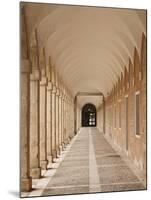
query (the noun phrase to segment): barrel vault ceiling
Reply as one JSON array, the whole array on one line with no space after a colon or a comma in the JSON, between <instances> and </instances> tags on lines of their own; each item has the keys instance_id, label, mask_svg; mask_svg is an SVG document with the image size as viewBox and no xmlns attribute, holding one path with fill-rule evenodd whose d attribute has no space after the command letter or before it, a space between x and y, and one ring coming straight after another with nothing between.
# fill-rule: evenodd
<instances>
[{"instance_id":1,"label":"barrel vault ceiling","mask_svg":"<svg viewBox=\"0 0 151 200\"><path fill-rule=\"evenodd\" d=\"M101 92L106 96L113 86L119 75L123 71L125 66L128 67L129 58L133 59L134 47L138 48L137 49L140 55L141 39L142 33L146 34L146 19L144 10L119 9L92 7L45 4L34 3L25 3L25 8L27 23L27 28L29 40L30 40L35 29L37 29L39 45L39 49L45 47L47 61L49 56L51 57L51 64L55 66L59 74L74 96L78 92ZM98 97L94 98L92 96L86 98L82 97L80 101L82 105L88 102L94 103L97 107L99 104Z\"/></svg>"}]
</instances>

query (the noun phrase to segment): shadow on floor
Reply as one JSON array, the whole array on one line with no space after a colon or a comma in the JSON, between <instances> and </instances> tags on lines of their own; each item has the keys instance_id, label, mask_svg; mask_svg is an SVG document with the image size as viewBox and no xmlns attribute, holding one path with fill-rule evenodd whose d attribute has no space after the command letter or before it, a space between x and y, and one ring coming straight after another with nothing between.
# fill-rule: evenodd
<instances>
[{"instance_id":1,"label":"shadow on floor","mask_svg":"<svg viewBox=\"0 0 151 200\"><path fill-rule=\"evenodd\" d=\"M9 194L15 197L20 197L19 192L17 191L8 191Z\"/></svg>"}]
</instances>

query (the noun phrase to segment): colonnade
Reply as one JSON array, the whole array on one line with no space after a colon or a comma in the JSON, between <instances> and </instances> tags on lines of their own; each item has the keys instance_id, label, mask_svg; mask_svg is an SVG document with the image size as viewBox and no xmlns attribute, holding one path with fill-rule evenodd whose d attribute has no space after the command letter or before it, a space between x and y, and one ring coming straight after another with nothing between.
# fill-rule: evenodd
<instances>
[{"instance_id":1,"label":"colonnade","mask_svg":"<svg viewBox=\"0 0 151 200\"><path fill-rule=\"evenodd\" d=\"M26 24L24 20L24 12L22 12L22 36L21 69L21 75L20 79L21 83L21 130L21 191L30 191L32 187L32 179L36 179L41 177L41 170L45 170L52 167L51 165L64 148L69 142L74 135L74 103L73 98L68 89L60 78L55 66L52 66L50 56L48 61L46 60L45 51L45 47L39 50L38 48L37 31L35 30L31 41L28 43L26 31Z\"/></svg>"}]
</instances>

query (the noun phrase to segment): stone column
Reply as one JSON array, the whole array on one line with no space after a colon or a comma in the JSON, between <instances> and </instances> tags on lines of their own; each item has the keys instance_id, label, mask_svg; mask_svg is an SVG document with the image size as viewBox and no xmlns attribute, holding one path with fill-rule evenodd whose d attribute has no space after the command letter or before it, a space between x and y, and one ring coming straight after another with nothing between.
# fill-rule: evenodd
<instances>
[{"instance_id":1,"label":"stone column","mask_svg":"<svg viewBox=\"0 0 151 200\"><path fill-rule=\"evenodd\" d=\"M69 98L67 103L68 103L67 117L68 131L68 135L67 140L68 138L68 144L70 140L70 135L71 131L70 133L71 129L71 123L70 116L71 118L70 107L70 101Z\"/></svg>"},{"instance_id":2,"label":"stone column","mask_svg":"<svg viewBox=\"0 0 151 200\"><path fill-rule=\"evenodd\" d=\"M65 126L64 121L65 123L65 117L64 112L65 114L65 105L64 96L63 94L62 102L63 106L62 111L62 146L64 147L65 146L64 143L64 137L65 139L64 134L64 130Z\"/></svg>"},{"instance_id":3,"label":"stone column","mask_svg":"<svg viewBox=\"0 0 151 200\"><path fill-rule=\"evenodd\" d=\"M66 97L64 94L64 113L63 117L64 115L64 120L63 125L64 123L63 127L64 126L63 134L64 144L66 147Z\"/></svg>"},{"instance_id":4,"label":"stone column","mask_svg":"<svg viewBox=\"0 0 151 200\"><path fill-rule=\"evenodd\" d=\"M65 119L65 106L64 95L63 93L62 102L62 143L63 149L65 147L64 138L65 138L64 133L65 123L64 125Z\"/></svg>"},{"instance_id":5,"label":"stone column","mask_svg":"<svg viewBox=\"0 0 151 200\"><path fill-rule=\"evenodd\" d=\"M66 99L66 144L68 144L69 132L69 110L68 97Z\"/></svg>"},{"instance_id":6,"label":"stone column","mask_svg":"<svg viewBox=\"0 0 151 200\"><path fill-rule=\"evenodd\" d=\"M59 151L61 154L62 148L62 94L60 90L59 95L60 93L59 98Z\"/></svg>"},{"instance_id":7,"label":"stone column","mask_svg":"<svg viewBox=\"0 0 151 200\"><path fill-rule=\"evenodd\" d=\"M82 124L82 109L79 109L79 128L81 128Z\"/></svg>"},{"instance_id":8,"label":"stone column","mask_svg":"<svg viewBox=\"0 0 151 200\"><path fill-rule=\"evenodd\" d=\"M67 108L66 95L65 97L64 106L65 104L64 109L64 142L66 146L67 144L66 140L67 134Z\"/></svg>"},{"instance_id":9,"label":"stone column","mask_svg":"<svg viewBox=\"0 0 151 200\"><path fill-rule=\"evenodd\" d=\"M72 118L71 107L71 103L69 98L69 114L68 112L69 118L68 117L69 121L68 119L69 127L69 138L71 139L72 138L71 127Z\"/></svg>"},{"instance_id":10,"label":"stone column","mask_svg":"<svg viewBox=\"0 0 151 200\"><path fill-rule=\"evenodd\" d=\"M40 82L40 165L41 169L42 169L46 170L47 168L48 161L47 158L47 135L46 128L47 124L46 121L47 109L46 111L47 105L47 95L46 91L47 79L46 77L42 77L41 81Z\"/></svg>"},{"instance_id":11,"label":"stone column","mask_svg":"<svg viewBox=\"0 0 151 200\"><path fill-rule=\"evenodd\" d=\"M73 138L75 134L74 131L74 105L71 99L71 130L72 136Z\"/></svg>"},{"instance_id":12,"label":"stone column","mask_svg":"<svg viewBox=\"0 0 151 200\"><path fill-rule=\"evenodd\" d=\"M50 165L52 162L52 84L49 80L47 88L47 154L48 164Z\"/></svg>"},{"instance_id":13,"label":"stone column","mask_svg":"<svg viewBox=\"0 0 151 200\"><path fill-rule=\"evenodd\" d=\"M73 108L74 110L73 105L71 100L71 116L72 114L71 120L72 118L71 123L71 128L72 136L73 138L75 134L74 133L74 116L73 118L74 114Z\"/></svg>"},{"instance_id":14,"label":"stone column","mask_svg":"<svg viewBox=\"0 0 151 200\"><path fill-rule=\"evenodd\" d=\"M23 60L21 63L21 79L20 77L21 85L21 114L20 112L21 124L20 129L21 137L20 135L21 145L20 149L21 151L21 161L20 159L21 165L21 192L23 192L30 191L32 187L32 179L30 178L29 163L29 94L30 96L29 89L30 91L29 84L29 75L30 65L29 60Z\"/></svg>"},{"instance_id":15,"label":"stone column","mask_svg":"<svg viewBox=\"0 0 151 200\"><path fill-rule=\"evenodd\" d=\"M58 155L59 153L59 89L57 89L56 96L56 149Z\"/></svg>"},{"instance_id":16,"label":"stone column","mask_svg":"<svg viewBox=\"0 0 151 200\"><path fill-rule=\"evenodd\" d=\"M103 131L104 135L106 131L106 117L105 104L105 97L103 95Z\"/></svg>"},{"instance_id":17,"label":"stone column","mask_svg":"<svg viewBox=\"0 0 151 200\"><path fill-rule=\"evenodd\" d=\"M69 115L70 116L69 101L68 96L67 98L67 135L66 139L67 141L67 145L69 143L70 129L70 122L69 117L70 119Z\"/></svg>"},{"instance_id":18,"label":"stone column","mask_svg":"<svg viewBox=\"0 0 151 200\"><path fill-rule=\"evenodd\" d=\"M72 133L72 137L74 137L75 133L74 135L74 107L72 102L71 101L71 106L72 120L71 129Z\"/></svg>"},{"instance_id":19,"label":"stone column","mask_svg":"<svg viewBox=\"0 0 151 200\"><path fill-rule=\"evenodd\" d=\"M79 108L79 129L82 125L82 109L80 110Z\"/></svg>"},{"instance_id":20,"label":"stone column","mask_svg":"<svg viewBox=\"0 0 151 200\"><path fill-rule=\"evenodd\" d=\"M79 129L79 109L77 108L75 112L76 112L76 117L77 115L76 119L77 117L76 129L77 133Z\"/></svg>"},{"instance_id":21,"label":"stone column","mask_svg":"<svg viewBox=\"0 0 151 200\"><path fill-rule=\"evenodd\" d=\"M41 174L40 164L39 153L39 79L40 77L39 70L34 70L30 76L30 174L32 178L40 178Z\"/></svg>"},{"instance_id":22,"label":"stone column","mask_svg":"<svg viewBox=\"0 0 151 200\"><path fill-rule=\"evenodd\" d=\"M53 84L52 97L52 156L53 158L57 158L56 143L56 88Z\"/></svg>"}]
</instances>

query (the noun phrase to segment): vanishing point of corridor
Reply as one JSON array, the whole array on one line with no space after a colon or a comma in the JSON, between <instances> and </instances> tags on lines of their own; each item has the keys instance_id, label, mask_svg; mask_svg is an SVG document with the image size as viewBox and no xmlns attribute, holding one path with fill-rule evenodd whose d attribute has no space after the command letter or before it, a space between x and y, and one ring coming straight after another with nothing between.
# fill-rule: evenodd
<instances>
[{"instance_id":1,"label":"vanishing point of corridor","mask_svg":"<svg viewBox=\"0 0 151 200\"><path fill-rule=\"evenodd\" d=\"M103 134L96 128L81 128L79 132L68 147L63 152L62 156L58 157L53 165L53 168L46 171L41 179L35 181L35 186L32 191L24 196L37 196L41 195L43 196L52 195L71 194L90 193L114 191L122 191L144 189L143 181L138 178L125 161L118 153L108 142L105 138ZM53 172L50 170L54 170Z\"/></svg>"}]
</instances>

